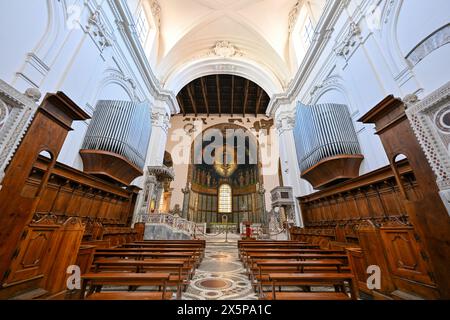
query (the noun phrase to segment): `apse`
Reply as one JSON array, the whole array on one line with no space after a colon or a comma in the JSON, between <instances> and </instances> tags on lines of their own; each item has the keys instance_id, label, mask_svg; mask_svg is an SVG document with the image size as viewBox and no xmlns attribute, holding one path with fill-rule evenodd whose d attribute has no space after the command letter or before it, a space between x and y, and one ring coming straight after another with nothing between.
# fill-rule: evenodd
<instances>
[{"instance_id":1,"label":"apse","mask_svg":"<svg viewBox=\"0 0 450 320\"><path fill-rule=\"evenodd\" d=\"M200 223L207 223L207 227L211 228L218 224L232 224L238 227L242 222L249 221L253 223L260 223L264 220L263 197L259 192L260 188L263 184L259 155L259 147L254 138L248 134L247 130L242 127L232 124L222 124L208 128L197 139L192 146L191 164L189 168L187 180L191 185L189 196L189 202L188 219ZM222 139L219 144L216 140L212 153L214 161L208 161L206 154L211 143L209 139L201 138L207 136L210 131L217 131L222 133ZM203 155L200 162L198 155ZM195 145L200 146L198 150Z\"/></svg>"}]
</instances>

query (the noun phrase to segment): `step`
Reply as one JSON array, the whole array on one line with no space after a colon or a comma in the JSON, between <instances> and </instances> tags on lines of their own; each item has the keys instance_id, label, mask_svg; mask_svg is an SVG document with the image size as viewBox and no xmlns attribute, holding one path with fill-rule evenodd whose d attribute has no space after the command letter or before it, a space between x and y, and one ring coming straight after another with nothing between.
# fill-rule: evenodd
<instances>
[{"instance_id":1,"label":"step","mask_svg":"<svg viewBox=\"0 0 450 320\"><path fill-rule=\"evenodd\" d=\"M48 294L48 291L45 290L41 288L37 288L39 289L32 290L19 295L12 298L9 300L32 300L41 298Z\"/></svg>"}]
</instances>

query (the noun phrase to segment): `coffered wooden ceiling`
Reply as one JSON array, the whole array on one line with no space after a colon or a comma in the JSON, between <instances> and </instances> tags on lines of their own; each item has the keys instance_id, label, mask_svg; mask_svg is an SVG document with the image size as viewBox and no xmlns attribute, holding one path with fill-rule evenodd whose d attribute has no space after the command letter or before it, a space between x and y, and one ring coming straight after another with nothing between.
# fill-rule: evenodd
<instances>
[{"instance_id":1,"label":"coffered wooden ceiling","mask_svg":"<svg viewBox=\"0 0 450 320\"><path fill-rule=\"evenodd\" d=\"M257 116L266 112L270 99L266 92L257 84L247 79L238 76L230 75L210 75L194 80L182 89L178 95L177 98L181 111L185 116L194 114L196 116L200 114L213 115L223 115L240 116L244 117L249 116Z\"/></svg>"}]
</instances>

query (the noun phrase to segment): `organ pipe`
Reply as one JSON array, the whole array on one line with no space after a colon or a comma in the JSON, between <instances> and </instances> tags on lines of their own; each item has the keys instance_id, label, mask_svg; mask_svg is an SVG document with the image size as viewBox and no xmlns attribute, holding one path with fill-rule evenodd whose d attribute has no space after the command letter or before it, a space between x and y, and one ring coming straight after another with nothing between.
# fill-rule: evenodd
<instances>
[{"instance_id":1,"label":"organ pipe","mask_svg":"<svg viewBox=\"0 0 450 320\"><path fill-rule=\"evenodd\" d=\"M297 108L296 125L294 130L295 140L300 169L303 172L314 166L325 159L340 155L359 155L361 152L358 140L347 105L335 104L331 103L314 105L306 105L299 103Z\"/></svg>"},{"instance_id":2,"label":"organ pipe","mask_svg":"<svg viewBox=\"0 0 450 320\"><path fill-rule=\"evenodd\" d=\"M122 101L114 101L104 100L98 102L83 144L82 149L105 151L117 154L125 158L137 167L143 169L151 133L151 120L150 107L149 103L145 103Z\"/></svg>"}]
</instances>

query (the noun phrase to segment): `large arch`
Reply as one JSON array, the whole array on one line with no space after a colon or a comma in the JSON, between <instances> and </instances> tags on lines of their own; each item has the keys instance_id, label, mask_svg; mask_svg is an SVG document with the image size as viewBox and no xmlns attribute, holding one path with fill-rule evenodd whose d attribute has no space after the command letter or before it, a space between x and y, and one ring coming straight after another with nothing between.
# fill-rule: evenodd
<instances>
[{"instance_id":1,"label":"large arch","mask_svg":"<svg viewBox=\"0 0 450 320\"><path fill-rule=\"evenodd\" d=\"M209 58L190 62L185 64L176 70L172 71L165 83L165 89L173 92L177 95L181 90L181 89L195 79L205 76L219 74L227 74L239 76L246 78L254 82L264 89L269 96L282 92L283 92L283 86L279 79L275 77L274 74L253 62L239 59L213 58Z\"/></svg>"}]
</instances>

